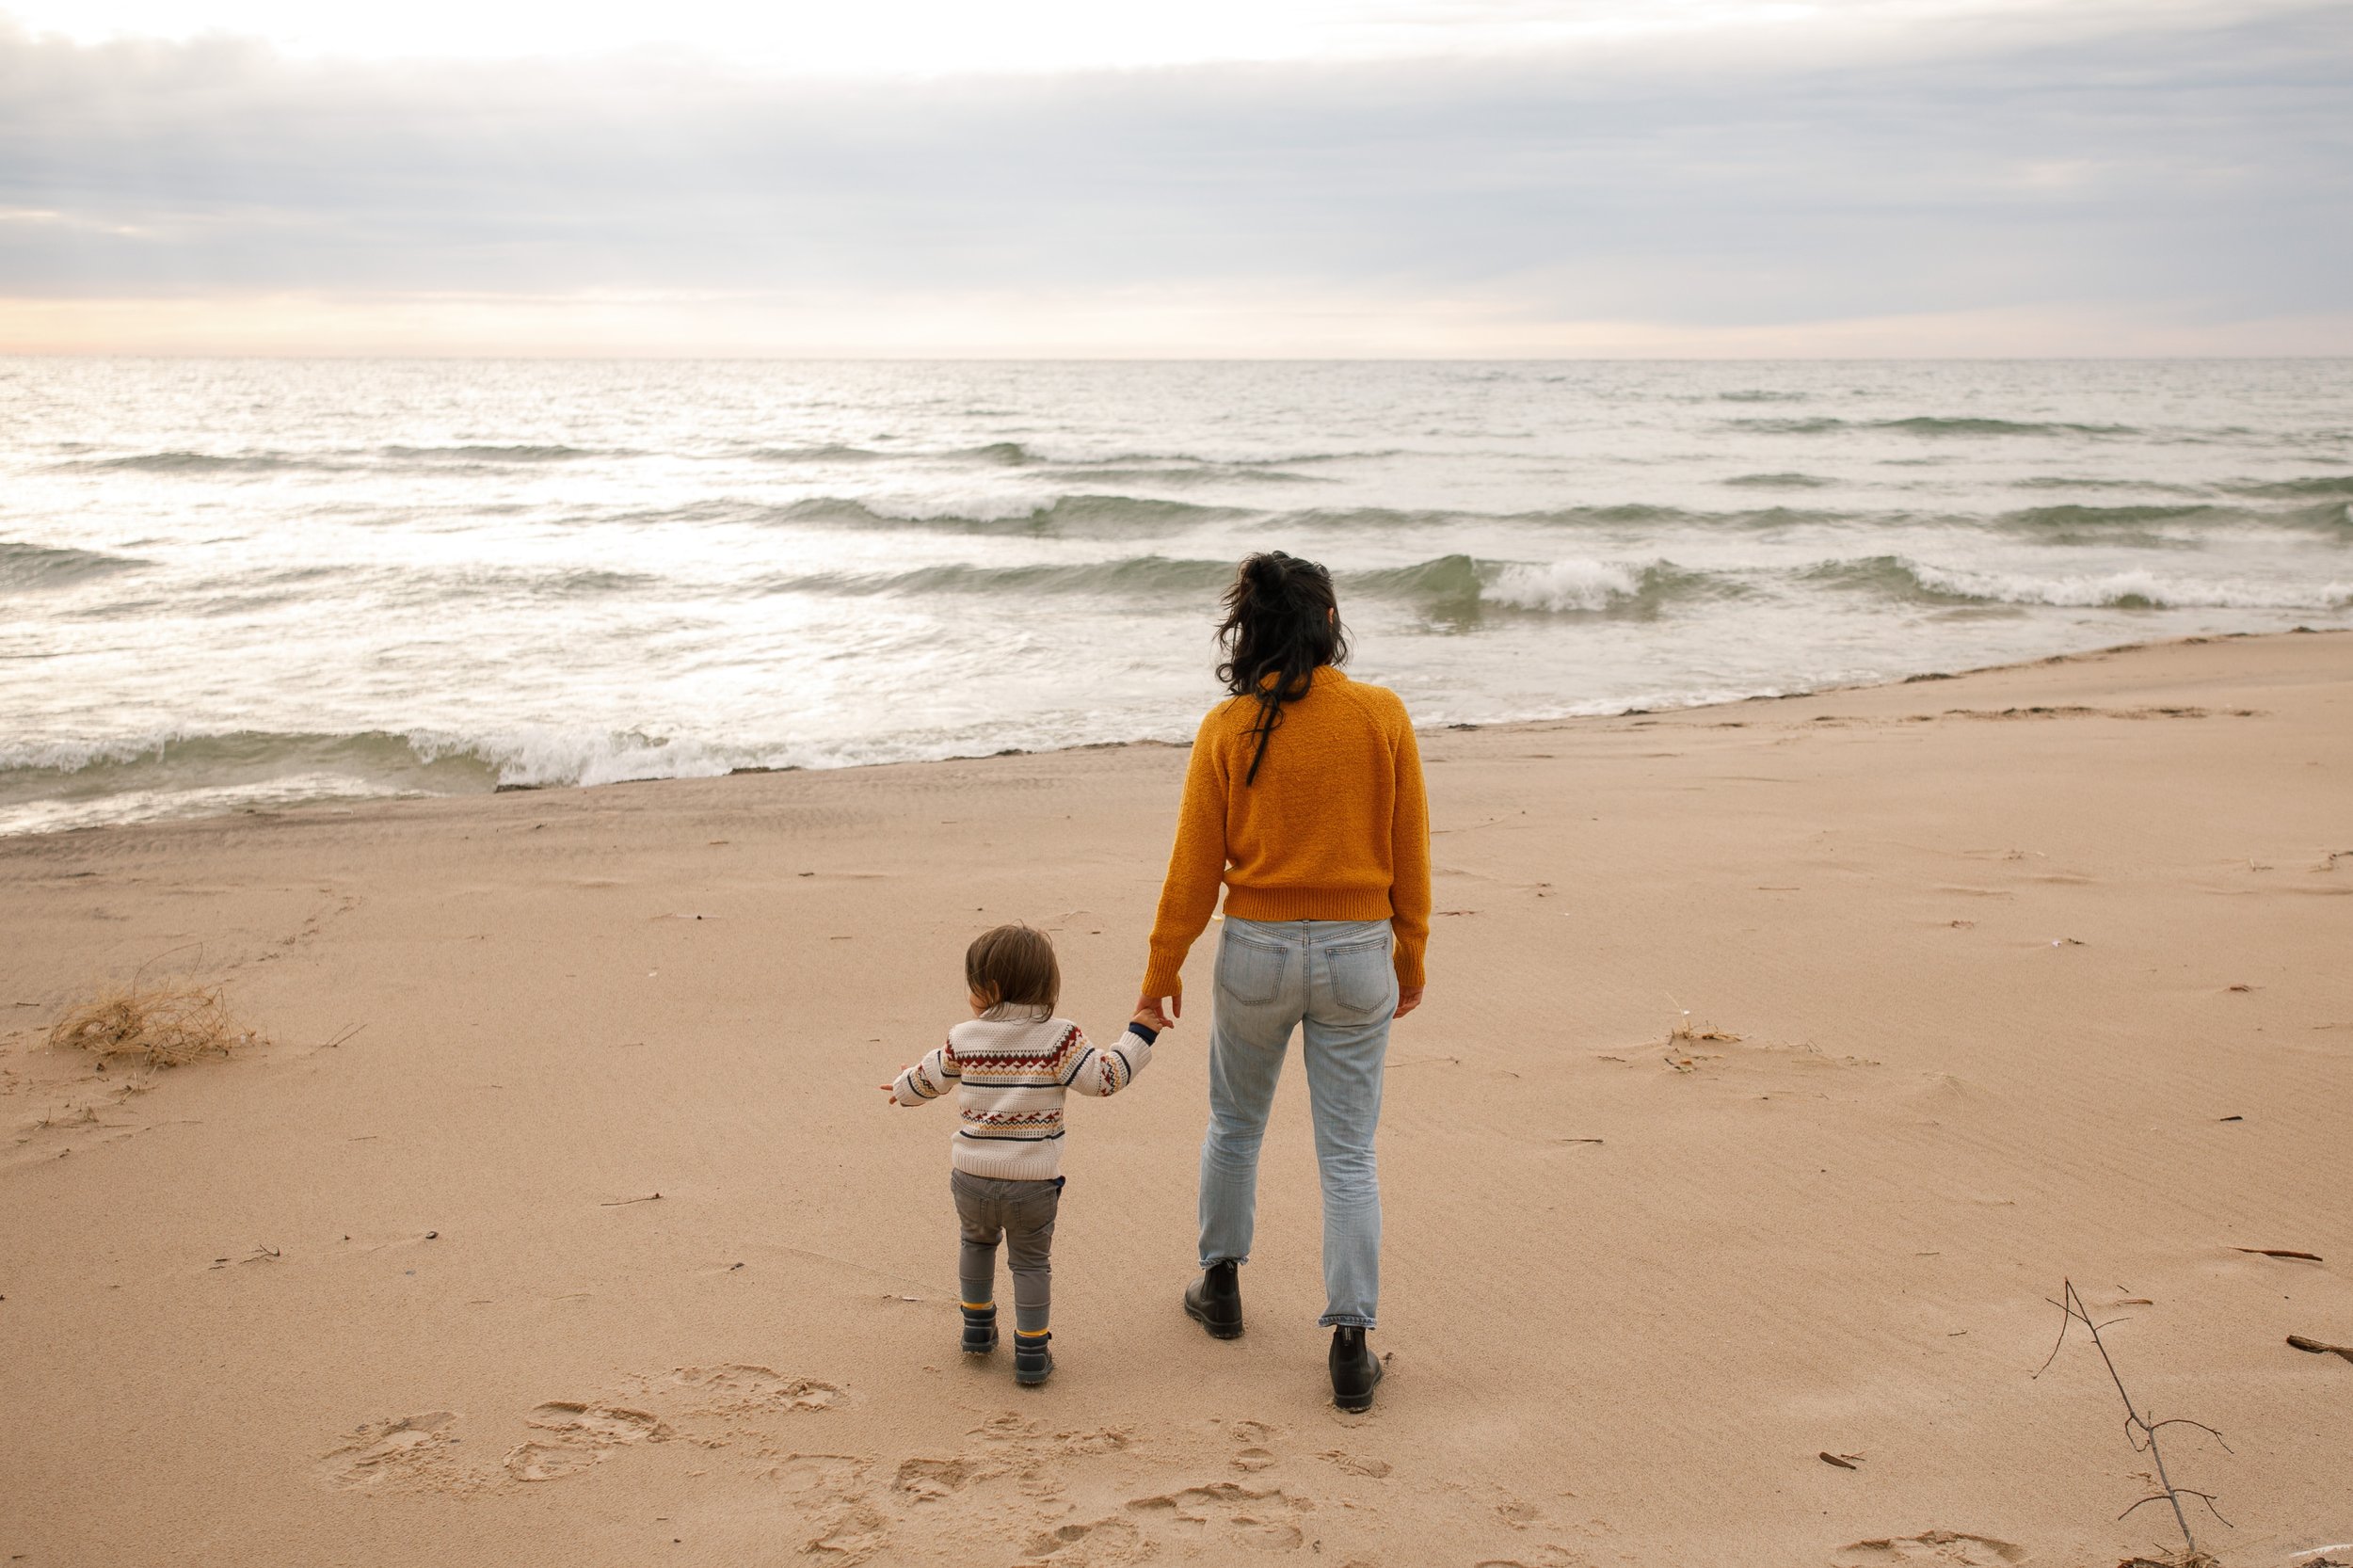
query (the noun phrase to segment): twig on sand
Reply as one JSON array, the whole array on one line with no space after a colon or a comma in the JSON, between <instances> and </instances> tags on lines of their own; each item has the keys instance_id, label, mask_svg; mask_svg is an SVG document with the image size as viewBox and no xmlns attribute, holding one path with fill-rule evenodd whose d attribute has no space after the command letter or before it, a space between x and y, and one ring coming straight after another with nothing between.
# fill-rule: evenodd
<instances>
[{"instance_id":1,"label":"twig on sand","mask_svg":"<svg viewBox=\"0 0 2353 1568\"><path fill-rule=\"evenodd\" d=\"M2292 1347L2311 1353L2332 1353L2353 1363L2353 1346L2337 1345L2297 1335L2286 1336L2286 1343Z\"/></svg>"},{"instance_id":2,"label":"twig on sand","mask_svg":"<svg viewBox=\"0 0 2353 1568\"><path fill-rule=\"evenodd\" d=\"M657 1192L646 1196L600 1202L600 1207L617 1207L660 1200L664 1194Z\"/></svg>"},{"instance_id":3,"label":"twig on sand","mask_svg":"<svg viewBox=\"0 0 2353 1568\"><path fill-rule=\"evenodd\" d=\"M2308 1251L2274 1248L2234 1246L2233 1250L2242 1253L2280 1258L2321 1262L2325 1260L2318 1255Z\"/></svg>"},{"instance_id":4,"label":"twig on sand","mask_svg":"<svg viewBox=\"0 0 2353 1568\"><path fill-rule=\"evenodd\" d=\"M2219 1432L2202 1423L2181 1416L2154 1422L2131 1399L2101 1337L2101 1329L2122 1320L2096 1322L2071 1280L2063 1282L2063 1300L2050 1304L2061 1306L2064 1314L2060 1334L2043 1366L2033 1375L2039 1378L2056 1359L2071 1328L2079 1321L2085 1326L2124 1405L2127 1438L2135 1452L2148 1452L2155 1466L2158 1490L2136 1501L2119 1516L2120 1520L2146 1504L2163 1500L2170 1506L2185 1543L2185 1555L2180 1560L2180 1568L2210 1568L2215 1560L2199 1547L2188 1525L2181 1500L2184 1496L2199 1497L2226 1528L2233 1528L2219 1512L2210 1493L2171 1483L2159 1446L2158 1433L2162 1428L2177 1424L2193 1426L2214 1437L2226 1453L2233 1452Z\"/></svg>"},{"instance_id":5,"label":"twig on sand","mask_svg":"<svg viewBox=\"0 0 2353 1568\"><path fill-rule=\"evenodd\" d=\"M354 1037L368 1026L363 1022L350 1027L327 1042L325 1048L335 1048Z\"/></svg>"}]
</instances>

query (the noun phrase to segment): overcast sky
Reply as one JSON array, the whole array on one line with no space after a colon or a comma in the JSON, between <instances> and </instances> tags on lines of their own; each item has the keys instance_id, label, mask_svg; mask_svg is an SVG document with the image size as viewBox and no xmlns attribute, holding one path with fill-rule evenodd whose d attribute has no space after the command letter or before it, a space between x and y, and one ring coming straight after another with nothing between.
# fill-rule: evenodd
<instances>
[{"instance_id":1,"label":"overcast sky","mask_svg":"<svg viewBox=\"0 0 2353 1568\"><path fill-rule=\"evenodd\" d=\"M339 352L1227 354L2353 353L2353 5L1891 0L1807 5L1682 0L1467 0L1461 4L890 4L531 8L420 2L396 8L118 0L0 4L0 348Z\"/></svg>"}]
</instances>

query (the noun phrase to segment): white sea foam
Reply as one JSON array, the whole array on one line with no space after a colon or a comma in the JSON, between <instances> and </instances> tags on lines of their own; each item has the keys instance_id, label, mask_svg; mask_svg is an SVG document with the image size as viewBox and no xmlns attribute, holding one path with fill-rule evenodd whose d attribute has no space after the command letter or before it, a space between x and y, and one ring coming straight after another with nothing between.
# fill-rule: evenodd
<instances>
[{"instance_id":1,"label":"white sea foam","mask_svg":"<svg viewBox=\"0 0 2353 1568\"><path fill-rule=\"evenodd\" d=\"M1570 559L1539 564L1513 564L1505 567L1481 595L1491 602L1554 613L1603 610L1640 592L1642 584L1639 570L1618 563L1585 559Z\"/></svg>"},{"instance_id":2,"label":"white sea foam","mask_svg":"<svg viewBox=\"0 0 2353 1568\"><path fill-rule=\"evenodd\" d=\"M2353 582L2334 581L2305 584L2183 580L2143 568L2103 573L2043 576L2016 572L1990 572L1947 568L1914 563L1911 570L1923 586L1937 592L2009 604L2089 608L2239 609L2337 612L2353 605Z\"/></svg>"},{"instance_id":3,"label":"white sea foam","mask_svg":"<svg viewBox=\"0 0 2353 1568\"><path fill-rule=\"evenodd\" d=\"M415 796L427 792L400 789L347 773L290 773L249 783L209 787L121 790L100 796L62 797L0 802L0 836L53 832L110 824L135 823L283 808L316 803Z\"/></svg>"},{"instance_id":4,"label":"white sea foam","mask_svg":"<svg viewBox=\"0 0 2353 1568\"><path fill-rule=\"evenodd\" d=\"M604 784L649 778L718 776L738 768L793 766L777 749L719 743L705 739L650 736L642 733L544 728L503 731L466 737L414 732L407 738L421 759L429 762L454 757L476 760L494 770L498 785L512 787Z\"/></svg>"}]
</instances>

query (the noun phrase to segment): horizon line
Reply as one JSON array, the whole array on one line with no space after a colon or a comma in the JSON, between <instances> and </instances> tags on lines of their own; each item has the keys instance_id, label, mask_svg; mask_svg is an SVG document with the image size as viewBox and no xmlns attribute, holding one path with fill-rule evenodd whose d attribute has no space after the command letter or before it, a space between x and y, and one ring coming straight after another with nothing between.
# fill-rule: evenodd
<instances>
[{"instance_id":1,"label":"horizon line","mask_svg":"<svg viewBox=\"0 0 2353 1568\"><path fill-rule=\"evenodd\" d=\"M312 362L322 363L822 363L1180 364L1902 363L2353 363L2353 352L2249 354L2210 353L2016 354L1782 354L1321 355L1149 355L901 353L723 354L706 353L295 353L269 351L168 351L16 348L0 346L0 360Z\"/></svg>"}]
</instances>

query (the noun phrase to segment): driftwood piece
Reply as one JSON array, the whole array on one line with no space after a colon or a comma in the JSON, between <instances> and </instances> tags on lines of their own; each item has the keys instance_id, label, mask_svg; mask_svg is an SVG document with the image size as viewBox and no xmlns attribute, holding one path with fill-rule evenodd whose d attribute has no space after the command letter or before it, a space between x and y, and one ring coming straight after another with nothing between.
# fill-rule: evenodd
<instances>
[{"instance_id":1,"label":"driftwood piece","mask_svg":"<svg viewBox=\"0 0 2353 1568\"><path fill-rule=\"evenodd\" d=\"M2353 1347L2329 1343L2298 1335L2291 1334L2285 1337L2288 1345L2300 1351L2314 1353L2334 1354L2353 1363Z\"/></svg>"}]
</instances>

